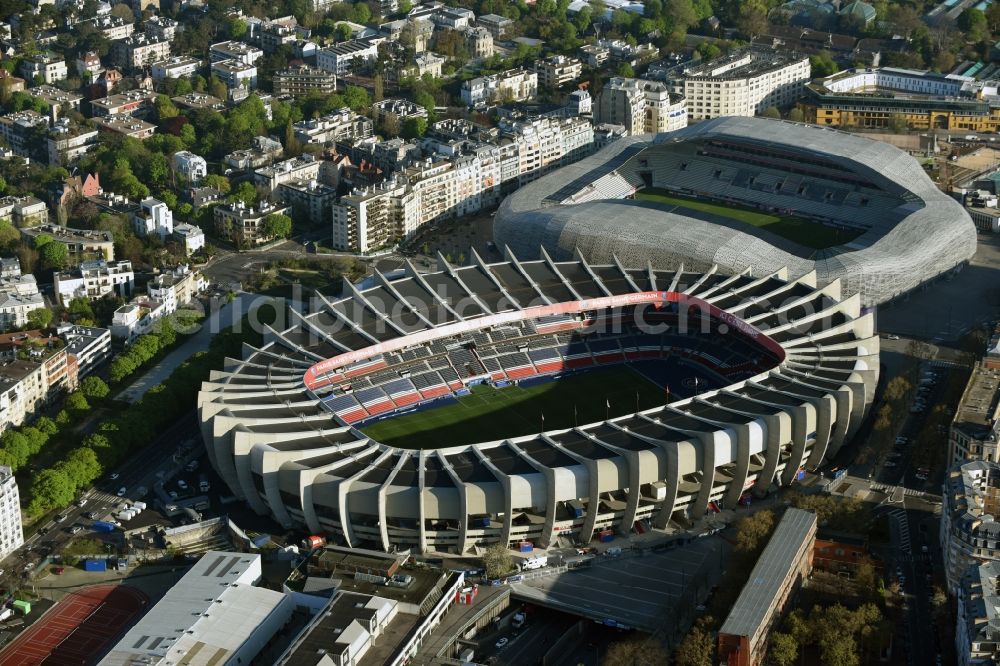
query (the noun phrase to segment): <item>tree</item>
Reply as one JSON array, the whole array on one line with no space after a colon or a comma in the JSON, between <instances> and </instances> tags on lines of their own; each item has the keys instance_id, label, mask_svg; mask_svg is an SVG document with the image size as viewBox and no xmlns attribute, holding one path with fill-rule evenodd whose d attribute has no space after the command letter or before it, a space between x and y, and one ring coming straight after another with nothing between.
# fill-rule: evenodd
<instances>
[{"instance_id":1,"label":"tree","mask_svg":"<svg viewBox=\"0 0 1000 666\"><path fill-rule=\"evenodd\" d=\"M32 499L28 507L28 514L37 515L53 508L65 506L72 502L75 496L76 488L72 481L63 470L55 468L41 470L35 478L31 485L31 491Z\"/></svg>"},{"instance_id":2,"label":"tree","mask_svg":"<svg viewBox=\"0 0 1000 666\"><path fill-rule=\"evenodd\" d=\"M770 637L770 647L768 655L769 661L775 666L794 666L798 656L798 644L792 634L776 632Z\"/></svg>"},{"instance_id":3,"label":"tree","mask_svg":"<svg viewBox=\"0 0 1000 666\"><path fill-rule=\"evenodd\" d=\"M401 130L401 137L408 139L417 139L423 137L427 129L427 119L422 117L410 117L403 122Z\"/></svg>"},{"instance_id":4,"label":"tree","mask_svg":"<svg viewBox=\"0 0 1000 666\"><path fill-rule=\"evenodd\" d=\"M43 307L30 311L27 316L28 325L29 329L45 329L49 327L53 319L53 314L51 310Z\"/></svg>"},{"instance_id":5,"label":"tree","mask_svg":"<svg viewBox=\"0 0 1000 666\"><path fill-rule=\"evenodd\" d=\"M231 185L229 179L224 176L216 174L207 174L202 180L202 184L207 187L211 187L227 195L231 190Z\"/></svg>"},{"instance_id":6,"label":"tree","mask_svg":"<svg viewBox=\"0 0 1000 666\"><path fill-rule=\"evenodd\" d=\"M230 202L242 201L246 206L250 207L256 204L258 196L257 190L251 182L247 181L243 181L237 186L236 190L232 192L228 198Z\"/></svg>"},{"instance_id":7,"label":"tree","mask_svg":"<svg viewBox=\"0 0 1000 666\"><path fill-rule=\"evenodd\" d=\"M227 99L228 90L225 83L220 79L214 75L209 77L208 90L210 95L223 100Z\"/></svg>"},{"instance_id":8,"label":"tree","mask_svg":"<svg viewBox=\"0 0 1000 666\"><path fill-rule=\"evenodd\" d=\"M754 552L763 548L774 527L774 514L769 510L763 510L742 518L737 522L736 549L747 552Z\"/></svg>"},{"instance_id":9,"label":"tree","mask_svg":"<svg viewBox=\"0 0 1000 666\"><path fill-rule=\"evenodd\" d=\"M108 385L99 377L94 374L83 379L80 384L80 390L87 399L92 400L101 400L107 397L110 392Z\"/></svg>"},{"instance_id":10,"label":"tree","mask_svg":"<svg viewBox=\"0 0 1000 666\"><path fill-rule=\"evenodd\" d=\"M765 0L744 0L739 5L736 24L740 33L746 37L753 37L763 34L767 28L767 15L769 7Z\"/></svg>"},{"instance_id":11,"label":"tree","mask_svg":"<svg viewBox=\"0 0 1000 666\"><path fill-rule=\"evenodd\" d=\"M292 222L291 218L283 214L275 213L267 216L264 221L263 226L263 231L265 236L273 238L286 238L291 235L292 227Z\"/></svg>"},{"instance_id":12,"label":"tree","mask_svg":"<svg viewBox=\"0 0 1000 666\"><path fill-rule=\"evenodd\" d=\"M635 78L635 73L632 65L627 62L621 62L618 66L615 73L619 76L629 78Z\"/></svg>"},{"instance_id":13,"label":"tree","mask_svg":"<svg viewBox=\"0 0 1000 666\"><path fill-rule=\"evenodd\" d=\"M348 107L357 112L361 111L370 106L370 102L367 90L359 86L355 86L349 85L345 90L343 96L344 102Z\"/></svg>"},{"instance_id":14,"label":"tree","mask_svg":"<svg viewBox=\"0 0 1000 666\"><path fill-rule=\"evenodd\" d=\"M51 242L42 247L39 253L44 267L59 270L65 268L68 260L68 247L61 243Z\"/></svg>"},{"instance_id":15,"label":"tree","mask_svg":"<svg viewBox=\"0 0 1000 666\"><path fill-rule=\"evenodd\" d=\"M814 78L819 78L831 75L839 71L839 67L833 59L831 55L828 51L823 51L818 54L810 56L811 76Z\"/></svg>"},{"instance_id":16,"label":"tree","mask_svg":"<svg viewBox=\"0 0 1000 666\"><path fill-rule=\"evenodd\" d=\"M788 114L788 120L795 122L804 122L804 113L800 108L796 107L790 110Z\"/></svg>"},{"instance_id":17,"label":"tree","mask_svg":"<svg viewBox=\"0 0 1000 666\"><path fill-rule=\"evenodd\" d=\"M669 660L667 652L661 644L654 638L650 636L636 636L628 639L611 643L608 648L602 660L602 666L668 666Z\"/></svg>"},{"instance_id":18,"label":"tree","mask_svg":"<svg viewBox=\"0 0 1000 666\"><path fill-rule=\"evenodd\" d=\"M84 394L78 390L68 395L64 404L65 408L71 412L71 413L82 414L88 411L90 406Z\"/></svg>"},{"instance_id":19,"label":"tree","mask_svg":"<svg viewBox=\"0 0 1000 666\"><path fill-rule=\"evenodd\" d=\"M234 18L230 20L229 28L229 32L232 39L239 40L247 33L248 27L247 23L243 20L239 18Z\"/></svg>"},{"instance_id":20,"label":"tree","mask_svg":"<svg viewBox=\"0 0 1000 666\"><path fill-rule=\"evenodd\" d=\"M957 22L957 26L965 35L967 41L974 42L979 42L989 38L989 26L987 22L986 15L980 10L973 8L968 8L959 15Z\"/></svg>"},{"instance_id":21,"label":"tree","mask_svg":"<svg viewBox=\"0 0 1000 666\"><path fill-rule=\"evenodd\" d=\"M675 666L714 666L714 641L711 629L712 619L709 615L699 619L685 637L675 652Z\"/></svg>"},{"instance_id":22,"label":"tree","mask_svg":"<svg viewBox=\"0 0 1000 666\"><path fill-rule=\"evenodd\" d=\"M504 544L494 544L486 549L483 555L483 561L487 579L497 579L511 572L514 568L513 559L509 550Z\"/></svg>"},{"instance_id":23,"label":"tree","mask_svg":"<svg viewBox=\"0 0 1000 666\"><path fill-rule=\"evenodd\" d=\"M773 119L780 119L781 115L780 111L776 107L772 106L766 109L762 115L763 117Z\"/></svg>"}]
</instances>

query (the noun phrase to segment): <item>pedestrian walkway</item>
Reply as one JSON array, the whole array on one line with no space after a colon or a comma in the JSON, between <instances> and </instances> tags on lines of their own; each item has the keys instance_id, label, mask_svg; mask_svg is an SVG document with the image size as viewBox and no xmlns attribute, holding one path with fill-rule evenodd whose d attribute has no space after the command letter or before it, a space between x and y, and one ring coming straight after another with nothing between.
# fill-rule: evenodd
<instances>
[{"instance_id":1,"label":"pedestrian walkway","mask_svg":"<svg viewBox=\"0 0 1000 666\"><path fill-rule=\"evenodd\" d=\"M906 511L898 507L888 511L888 515L893 518L897 533L900 550L904 553L909 554L912 552L911 547L912 547L907 516Z\"/></svg>"}]
</instances>

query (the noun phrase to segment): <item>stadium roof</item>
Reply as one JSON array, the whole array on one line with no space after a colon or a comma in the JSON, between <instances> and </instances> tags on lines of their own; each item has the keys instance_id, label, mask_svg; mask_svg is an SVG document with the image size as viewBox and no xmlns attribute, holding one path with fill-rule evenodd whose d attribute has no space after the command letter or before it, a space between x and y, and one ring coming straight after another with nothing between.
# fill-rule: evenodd
<instances>
[{"instance_id":1,"label":"stadium roof","mask_svg":"<svg viewBox=\"0 0 1000 666\"><path fill-rule=\"evenodd\" d=\"M809 550L816 531L816 515L811 512L790 507L785 513L757 562L747 582L720 630L721 634L754 637L760 629L777 610L780 596L793 570L799 563L804 544Z\"/></svg>"},{"instance_id":2,"label":"stadium roof","mask_svg":"<svg viewBox=\"0 0 1000 666\"><path fill-rule=\"evenodd\" d=\"M261 576L261 556L253 554L208 551L119 642L111 652L100 662L101 666L130 666L136 664L184 663L190 666L224 664L249 639L254 635L269 616L282 608L291 609L291 598L282 593L252 586Z\"/></svg>"},{"instance_id":3,"label":"stadium roof","mask_svg":"<svg viewBox=\"0 0 1000 666\"><path fill-rule=\"evenodd\" d=\"M860 293L865 306L886 302L969 260L976 250L976 229L960 204L940 191L911 156L888 144L828 128L759 118L727 117L708 120L671 133L630 137L616 141L595 155L561 169L517 190L504 201L495 217L494 235L498 246L509 246L518 256L534 258L541 246L559 261L581 252L595 263L616 257L631 264L648 260L659 266L702 269L715 265L728 274L752 268L763 273L787 267L791 277L815 273L820 286L842 278L846 293ZM792 210L792 214L866 231L847 243L814 252L764 229L736 222L707 221L624 198L643 185L638 172L651 172L658 186L676 184L684 191L696 189L753 206L759 201L770 209ZM855 198L850 205L810 199L794 187L772 192L713 176L709 163L754 175L763 170L745 156L759 150L783 153L787 165L762 169L799 184L808 180L827 183L842 196ZM709 173L703 175L655 166L684 150L694 153L688 143L720 142L747 149L743 156L708 158L692 156L692 164L701 159ZM801 170L815 162L819 176L802 177ZM574 192L593 191L585 200L573 199ZM591 188L608 182L603 192Z\"/></svg>"}]
</instances>

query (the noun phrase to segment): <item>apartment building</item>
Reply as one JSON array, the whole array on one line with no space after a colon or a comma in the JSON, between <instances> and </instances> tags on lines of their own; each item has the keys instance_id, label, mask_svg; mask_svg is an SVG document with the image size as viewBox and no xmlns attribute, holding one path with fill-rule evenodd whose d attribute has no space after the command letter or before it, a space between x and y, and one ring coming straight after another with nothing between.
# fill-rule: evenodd
<instances>
[{"instance_id":1,"label":"apartment building","mask_svg":"<svg viewBox=\"0 0 1000 666\"><path fill-rule=\"evenodd\" d=\"M334 187L321 183L316 180L292 180L281 183L274 192L276 199L291 208L294 218L298 220L306 220L310 223L317 224L329 221L332 207L337 197L337 191Z\"/></svg>"},{"instance_id":2,"label":"apartment building","mask_svg":"<svg viewBox=\"0 0 1000 666\"><path fill-rule=\"evenodd\" d=\"M177 21L172 19L160 16L153 16L146 21L144 25L144 32L148 35L159 40L170 41L174 39L179 25Z\"/></svg>"},{"instance_id":3,"label":"apartment building","mask_svg":"<svg viewBox=\"0 0 1000 666\"><path fill-rule=\"evenodd\" d=\"M447 59L431 52L426 52L417 55L414 59L415 65L406 71L410 72L417 77L422 77L426 74L439 79L442 75L442 68Z\"/></svg>"},{"instance_id":4,"label":"apartment building","mask_svg":"<svg viewBox=\"0 0 1000 666\"><path fill-rule=\"evenodd\" d=\"M247 65L255 65L257 61L264 56L264 52L258 48L242 42L234 41L226 41L210 45L209 55L211 62L220 62L234 60Z\"/></svg>"},{"instance_id":5,"label":"apartment building","mask_svg":"<svg viewBox=\"0 0 1000 666\"><path fill-rule=\"evenodd\" d=\"M47 51L24 58L21 62L20 72L26 81L31 82L38 80L47 84L51 84L66 79L68 75L68 69L65 61L62 56Z\"/></svg>"},{"instance_id":6,"label":"apartment building","mask_svg":"<svg viewBox=\"0 0 1000 666\"><path fill-rule=\"evenodd\" d=\"M288 214L291 209L287 206L281 205L266 201L262 201L255 207L248 207L242 202L223 204L214 207L213 212L216 231L219 235L230 240L238 246L251 246L264 243L272 239L263 233L264 222L269 215L276 214Z\"/></svg>"},{"instance_id":7,"label":"apartment building","mask_svg":"<svg viewBox=\"0 0 1000 666\"><path fill-rule=\"evenodd\" d=\"M593 106L595 121L624 126L630 135L667 132L687 127L688 118L688 104L684 97L670 91L668 85L662 82L620 77L614 77L605 85Z\"/></svg>"},{"instance_id":8,"label":"apartment building","mask_svg":"<svg viewBox=\"0 0 1000 666\"><path fill-rule=\"evenodd\" d=\"M404 181L392 179L373 187L356 191L342 197L332 207L332 248L343 251L365 253L394 244L406 236L406 219L414 220L416 216L415 198Z\"/></svg>"},{"instance_id":9,"label":"apartment building","mask_svg":"<svg viewBox=\"0 0 1000 666\"><path fill-rule=\"evenodd\" d=\"M243 87L251 90L257 87L257 79L258 73L256 65L251 65L235 60L213 62L211 66L211 73L218 78L231 90Z\"/></svg>"},{"instance_id":10,"label":"apartment building","mask_svg":"<svg viewBox=\"0 0 1000 666\"><path fill-rule=\"evenodd\" d=\"M205 235L203 231L200 227L186 223L182 223L174 226L173 235L173 239L184 247L185 253L188 256L204 248L206 243Z\"/></svg>"},{"instance_id":11,"label":"apartment building","mask_svg":"<svg viewBox=\"0 0 1000 666\"><path fill-rule=\"evenodd\" d=\"M9 196L0 198L0 219L10 222L24 231L29 227L47 222L48 214L47 205L42 201L30 195L23 196Z\"/></svg>"},{"instance_id":12,"label":"apartment building","mask_svg":"<svg viewBox=\"0 0 1000 666\"><path fill-rule=\"evenodd\" d=\"M201 65L201 61L195 58L187 56L178 56L152 63L151 68L151 75L154 81L160 81L167 78L179 79L192 77L196 74Z\"/></svg>"},{"instance_id":13,"label":"apartment building","mask_svg":"<svg viewBox=\"0 0 1000 666\"><path fill-rule=\"evenodd\" d=\"M54 336L48 336L39 331L27 331L0 335L0 433L10 427L21 425L60 394L74 390L78 385L79 376L75 359L69 356L64 341Z\"/></svg>"},{"instance_id":14,"label":"apartment building","mask_svg":"<svg viewBox=\"0 0 1000 666\"><path fill-rule=\"evenodd\" d=\"M476 78L463 82L461 89L462 102L471 107L480 106L493 103L516 101L524 101L532 98L537 94L538 84L538 76L536 72L522 69L512 69L497 74Z\"/></svg>"},{"instance_id":15,"label":"apartment building","mask_svg":"<svg viewBox=\"0 0 1000 666\"><path fill-rule=\"evenodd\" d=\"M27 295L6 289L4 285L0 285L0 330L9 330L26 326L29 322L29 314L36 310L44 309L46 305L43 296L36 290L34 294ZM28 275L23 278L19 278L17 282L24 282Z\"/></svg>"},{"instance_id":16,"label":"apartment building","mask_svg":"<svg viewBox=\"0 0 1000 666\"><path fill-rule=\"evenodd\" d=\"M476 20L476 24L487 29L496 41L505 37L507 32L514 23L512 19L494 14L486 14L479 16Z\"/></svg>"},{"instance_id":17,"label":"apartment building","mask_svg":"<svg viewBox=\"0 0 1000 666\"><path fill-rule=\"evenodd\" d=\"M320 161L313 159L311 155L306 155L301 158L292 158L269 166L256 169L254 173L254 184L267 193L273 192L281 183L296 180L318 180L321 165Z\"/></svg>"},{"instance_id":18,"label":"apartment building","mask_svg":"<svg viewBox=\"0 0 1000 666\"><path fill-rule=\"evenodd\" d=\"M980 564L974 564L966 571L957 590L956 606L957 610L955 640L958 666L985 666L1000 663L1000 561L990 561Z\"/></svg>"},{"instance_id":19,"label":"apartment building","mask_svg":"<svg viewBox=\"0 0 1000 666\"><path fill-rule=\"evenodd\" d=\"M269 53L277 52L283 45L293 43L298 37L298 25L295 16L286 16L261 23L259 33L259 41L264 52Z\"/></svg>"},{"instance_id":20,"label":"apartment building","mask_svg":"<svg viewBox=\"0 0 1000 666\"><path fill-rule=\"evenodd\" d=\"M316 66L321 69L342 76L358 69L363 68L377 59L378 55L378 44L377 40L353 39L319 49L316 54Z\"/></svg>"},{"instance_id":21,"label":"apartment building","mask_svg":"<svg viewBox=\"0 0 1000 666\"><path fill-rule=\"evenodd\" d=\"M392 125L399 129L406 120L413 118L427 118L428 114L425 108L410 100L397 98L383 100L372 105L371 112L373 119L377 125L384 127L388 125Z\"/></svg>"},{"instance_id":22,"label":"apartment building","mask_svg":"<svg viewBox=\"0 0 1000 666\"><path fill-rule=\"evenodd\" d=\"M239 150L226 155L223 160L226 165L234 169L243 170L249 170L263 167L271 164L283 155L283 147L280 142L265 137L259 136L252 139L250 148Z\"/></svg>"},{"instance_id":23,"label":"apartment building","mask_svg":"<svg viewBox=\"0 0 1000 666\"><path fill-rule=\"evenodd\" d=\"M575 83L582 76L582 64L580 60L562 55L555 55L536 61L535 70L538 75L538 85L547 90L554 90Z\"/></svg>"},{"instance_id":24,"label":"apartment building","mask_svg":"<svg viewBox=\"0 0 1000 666\"><path fill-rule=\"evenodd\" d=\"M165 314L171 314L177 311L180 307L195 301L198 295L206 289L207 282L202 274L196 270L192 270L186 265L180 265L173 269L162 272L154 277L147 285L149 297L164 304Z\"/></svg>"},{"instance_id":25,"label":"apartment building","mask_svg":"<svg viewBox=\"0 0 1000 666\"><path fill-rule=\"evenodd\" d=\"M43 234L51 238L56 242L66 245L68 250L70 263L78 263L82 261L99 258L109 261L114 261L114 244L111 232L95 230L81 230L53 224L42 224L37 226L22 228L21 233L24 238L33 242L36 237Z\"/></svg>"},{"instance_id":26,"label":"apartment building","mask_svg":"<svg viewBox=\"0 0 1000 666\"><path fill-rule=\"evenodd\" d=\"M93 25L109 42L126 38L133 34L135 26L133 22L118 16L110 14L96 17L84 22Z\"/></svg>"},{"instance_id":27,"label":"apartment building","mask_svg":"<svg viewBox=\"0 0 1000 666\"><path fill-rule=\"evenodd\" d=\"M98 130L130 137L141 141L147 139L155 133L156 126L152 124L129 115L110 115L99 117L94 119L94 123Z\"/></svg>"},{"instance_id":28,"label":"apartment building","mask_svg":"<svg viewBox=\"0 0 1000 666\"><path fill-rule=\"evenodd\" d=\"M314 93L328 95L336 92L336 84L337 78L335 74L310 65L299 65L275 72L273 79L273 91L276 96L288 95L294 97L303 97Z\"/></svg>"},{"instance_id":29,"label":"apartment building","mask_svg":"<svg viewBox=\"0 0 1000 666\"><path fill-rule=\"evenodd\" d=\"M98 137L98 130L85 126L69 122L67 118L62 118L53 125L46 138L48 162L51 165L67 165L96 148L99 142Z\"/></svg>"},{"instance_id":30,"label":"apartment building","mask_svg":"<svg viewBox=\"0 0 1000 666\"><path fill-rule=\"evenodd\" d=\"M746 49L708 62L695 65L681 64L667 72L667 84L675 95L684 97L688 104L688 117L694 121L724 116L753 116L762 113L771 107L786 108L795 103L804 92L806 83L810 82L811 70L808 56L794 53L766 50Z\"/></svg>"},{"instance_id":31,"label":"apartment building","mask_svg":"<svg viewBox=\"0 0 1000 666\"><path fill-rule=\"evenodd\" d=\"M24 157L30 157L38 147L39 139L46 134L49 122L48 118L30 109L26 109L0 117L0 133L9 148L17 155Z\"/></svg>"},{"instance_id":32,"label":"apartment building","mask_svg":"<svg viewBox=\"0 0 1000 666\"><path fill-rule=\"evenodd\" d=\"M292 126L296 140L303 144L314 143L325 144L339 142L349 142L370 137L372 133L373 125L372 120L366 116L360 115L345 107L323 117L299 121Z\"/></svg>"},{"instance_id":33,"label":"apartment building","mask_svg":"<svg viewBox=\"0 0 1000 666\"><path fill-rule=\"evenodd\" d=\"M18 487L11 468L7 466L0 466L0 558L4 558L19 549L24 543Z\"/></svg>"},{"instance_id":34,"label":"apartment building","mask_svg":"<svg viewBox=\"0 0 1000 666\"><path fill-rule=\"evenodd\" d=\"M119 307L114 311L110 329L112 338L119 344L127 347L136 341L139 336L150 333L157 322L169 314L166 310L164 303L152 298L142 296L135 299Z\"/></svg>"},{"instance_id":35,"label":"apartment building","mask_svg":"<svg viewBox=\"0 0 1000 666\"><path fill-rule=\"evenodd\" d=\"M83 96L72 92L68 92L49 85L40 85L24 91L29 95L35 98L43 100L49 107L50 120L55 121L70 111L79 111Z\"/></svg>"},{"instance_id":36,"label":"apartment building","mask_svg":"<svg viewBox=\"0 0 1000 666\"><path fill-rule=\"evenodd\" d=\"M173 221L172 212L165 203L152 197L147 197L141 201L139 206L133 214L131 219L134 231L141 238L150 238L156 236L165 241L173 232Z\"/></svg>"},{"instance_id":37,"label":"apartment building","mask_svg":"<svg viewBox=\"0 0 1000 666\"><path fill-rule=\"evenodd\" d=\"M941 509L940 542L949 592L955 593L963 577L970 566L1000 559L1000 523L995 519L1000 513L1000 463L978 460L959 465L949 470L944 481L943 501Z\"/></svg>"},{"instance_id":38,"label":"apartment building","mask_svg":"<svg viewBox=\"0 0 1000 666\"><path fill-rule=\"evenodd\" d=\"M55 273L54 278L54 291L61 304L65 306L74 298L85 298L96 300L110 294L126 297L131 295L134 285L134 275L130 261L107 262L103 260L82 261L76 269Z\"/></svg>"},{"instance_id":39,"label":"apartment building","mask_svg":"<svg viewBox=\"0 0 1000 666\"><path fill-rule=\"evenodd\" d=\"M122 93L115 94L102 98L90 100L91 115L97 118L107 116L114 116L127 115L142 118L152 113L153 104L157 96L154 92L142 90L133 90Z\"/></svg>"},{"instance_id":40,"label":"apartment building","mask_svg":"<svg viewBox=\"0 0 1000 666\"><path fill-rule=\"evenodd\" d=\"M177 151L173 157L173 165L175 174L181 177L188 183L195 184L207 175L207 163L205 159L189 151Z\"/></svg>"},{"instance_id":41,"label":"apartment building","mask_svg":"<svg viewBox=\"0 0 1000 666\"><path fill-rule=\"evenodd\" d=\"M145 34L135 34L127 38L116 41L112 44L111 55L112 61L125 72L134 72L150 66L154 63L169 58L171 41Z\"/></svg>"},{"instance_id":42,"label":"apartment building","mask_svg":"<svg viewBox=\"0 0 1000 666\"><path fill-rule=\"evenodd\" d=\"M471 58L476 59L485 59L494 56L494 40L492 34L484 27L472 27L465 30L464 35L464 44Z\"/></svg>"},{"instance_id":43,"label":"apartment building","mask_svg":"<svg viewBox=\"0 0 1000 666\"><path fill-rule=\"evenodd\" d=\"M110 329L84 326L73 324L64 324L57 329L57 333L66 343L66 350L71 363L75 362L79 378L85 377L111 357L112 353Z\"/></svg>"}]
</instances>

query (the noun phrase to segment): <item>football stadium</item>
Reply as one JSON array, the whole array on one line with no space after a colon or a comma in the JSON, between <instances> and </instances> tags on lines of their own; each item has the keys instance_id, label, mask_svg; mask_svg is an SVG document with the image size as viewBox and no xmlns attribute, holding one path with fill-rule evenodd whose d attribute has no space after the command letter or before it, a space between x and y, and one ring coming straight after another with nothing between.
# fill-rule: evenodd
<instances>
[{"instance_id":1,"label":"football stadium","mask_svg":"<svg viewBox=\"0 0 1000 666\"><path fill-rule=\"evenodd\" d=\"M289 308L284 324L267 328L260 348L245 345L241 359L231 358L204 383L197 399L209 460L232 491L260 514L355 547L465 553L489 544L569 545L688 521L785 486L838 451L860 425L877 385L879 342L859 296L842 294L840 280L818 287L815 271L790 280L784 268L769 273L665 270L645 262L627 267L615 257L603 264L590 263L582 256L557 262L542 249L538 260L521 261L508 249L506 260L488 264L473 251L471 265L456 267L439 256L438 271L420 274L411 263L393 280L377 272L370 288L352 287L337 301L318 297L305 315Z\"/></svg>"},{"instance_id":2,"label":"football stadium","mask_svg":"<svg viewBox=\"0 0 1000 666\"><path fill-rule=\"evenodd\" d=\"M506 199L495 216L494 234L498 247L510 246L521 258L537 258L542 247L556 260L570 259L578 250L593 262L608 262L613 255L628 263L650 259L659 267L704 271L715 265L724 273L735 275L751 267L763 275L786 267L792 277L814 273L820 287L840 279L845 293L860 293L864 307L882 304L968 262L976 250L976 227L960 204L939 190L912 157L891 145L825 127L758 118L726 117L705 121L671 133L629 137L614 142L596 154L520 188Z\"/></svg>"}]
</instances>

